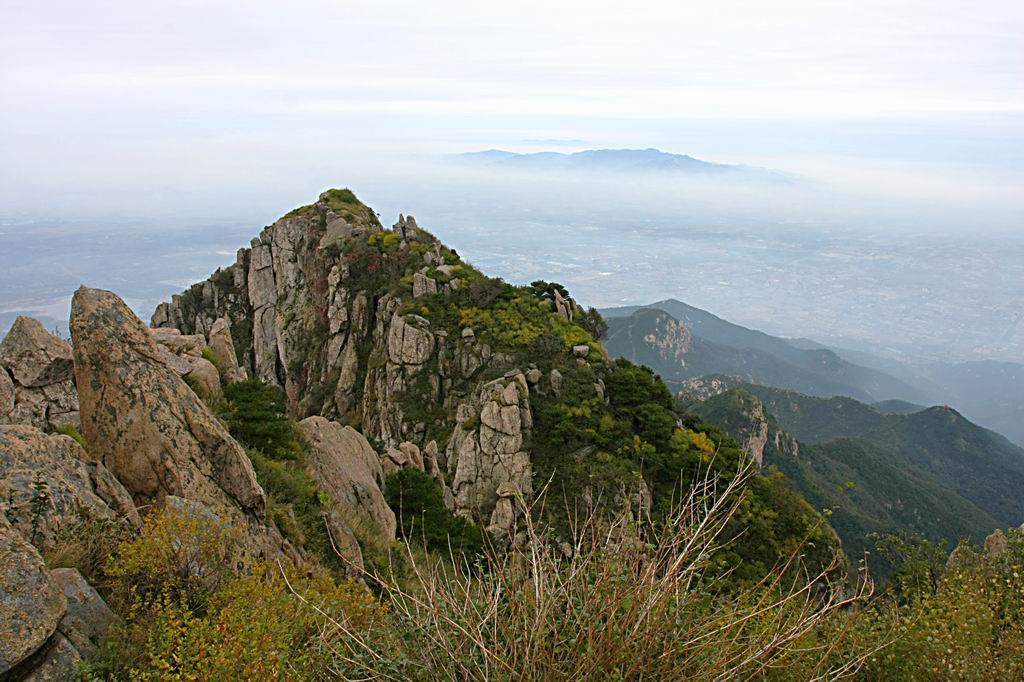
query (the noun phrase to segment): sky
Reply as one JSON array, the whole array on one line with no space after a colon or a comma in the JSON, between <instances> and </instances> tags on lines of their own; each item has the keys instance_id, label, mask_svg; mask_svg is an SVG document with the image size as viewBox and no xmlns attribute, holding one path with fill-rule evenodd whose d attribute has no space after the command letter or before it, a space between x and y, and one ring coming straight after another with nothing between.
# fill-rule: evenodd
<instances>
[{"instance_id":1,"label":"sky","mask_svg":"<svg viewBox=\"0 0 1024 682\"><path fill-rule=\"evenodd\" d=\"M724 162L759 163L801 172L840 167L853 176L889 172L947 188L951 177L1003 196L1024 174L1024 3L1014 0L804 0L684 2L409 2L317 1L228 3L213 1L88 2L0 0L0 212L32 212L43 200L99 210L152 202L170 193L199 197L305 186L328 175L402 157L497 147L521 150L602 147L655 147Z\"/></svg>"}]
</instances>

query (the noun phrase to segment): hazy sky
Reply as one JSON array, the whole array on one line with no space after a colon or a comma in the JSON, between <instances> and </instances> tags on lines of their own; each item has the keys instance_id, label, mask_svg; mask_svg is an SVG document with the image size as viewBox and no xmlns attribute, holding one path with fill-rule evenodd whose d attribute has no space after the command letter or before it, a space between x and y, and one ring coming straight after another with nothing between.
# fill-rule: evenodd
<instances>
[{"instance_id":1,"label":"hazy sky","mask_svg":"<svg viewBox=\"0 0 1024 682\"><path fill-rule=\"evenodd\" d=\"M855 158L873 173L875 162L925 163L934 174L972 172L982 185L991 174L1019 179L1024 138L1024 3L1019 0L822 0L625 2L528 0L517 2L289 2L0 0L0 208L21 212L57 187L84 204L128 191L162 194L306 184L346 168L343 160L482 148L655 147L717 160L784 165L788 171Z\"/></svg>"}]
</instances>

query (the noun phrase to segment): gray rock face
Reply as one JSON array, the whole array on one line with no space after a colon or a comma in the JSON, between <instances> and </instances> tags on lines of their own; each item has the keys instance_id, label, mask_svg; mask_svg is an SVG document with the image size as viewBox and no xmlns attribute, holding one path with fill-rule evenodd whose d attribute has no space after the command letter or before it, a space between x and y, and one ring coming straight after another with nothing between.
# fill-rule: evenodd
<instances>
[{"instance_id":1,"label":"gray rock face","mask_svg":"<svg viewBox=\"0 0 1024 682\"><path fill-rule=\"evenodd\" d=\"M4 502L6 516L23 536L44 552L55 549L62 543L62 531L71 531L80 523L92 520L123 521L137 527L141 521L128 493L102 464L92 463L79 444L68 436L48 435L30 426L1 426L0 431L0 497Z\"/></svg>"},{"instance_id":2,"label":"gray rock face","mask_svg":"<svg viewBox=\"0 0 1024 682\"><path fill-rule=\"evenodd\" d=\"M300 428L309 445L306 455L307 471L321 489L338 505L344 516L359 517L373 526L387 540L395 538L396 520L381 491L384 480L384 474L377 454L362 435L350 427L314 415L300 422Z\"/></svg>"},{"instance_id":3,"label":"gray rock face","mask_svg":"<svg viewBox=\"0 0 1024 682\"><path fill-rule=\"evenodd\" d=\"M739 384L739 380L728 377L694 377L683 382L683 387L678 396L682 399L694 402L704 401L733 389Z\"/></svg>"},{"instance_id":4,"label":"gray rock face","mask_svg":"<svg viewBox=\"0 0 1024 682\"><path fill-rule=\"evenodd\" d=\"M413 289L412 293L414 299L437 293L437 284L435 280L422 273L418 272L413 275Z\"/></svg>"},{"instance_id":5,"label":"gray rock face","mask_svg":"<svg viewBox=\"0 0 1024 682\"><path fill-rule=\"evenodd\" d=\"M155 341L158 354L163 363L184 379L200 398L215 400L222 397L222 389L220 371L209 361L202 357L203 350L208 346L204 335L182 335L179 330L170 328L149 329L150 337ZM223 348L224 330L220 328L220 342ZM239 374L236 366L232 376L236 381Z\"/></svg>"},{"instance_id":6,"label":"gray rock face","mask_svg":"<svg viewBox=\"0 0 1024 682\"><path fill-rule=\"evenodd\" d=\"M393 363L400 365L422 365L430 358L434 351L435 337L428 331L429 323L425 320L417 316L401 316L396 314L391 323L388 334L387 343L389 358Z\"/></svg>"},{"instance_id":7,"label":"gray rock face","mask_svg":"<svg viewBox=\"0 0 1024 682\"><path fill-rule=\"evenodd\" d=\"M51 572L52 579L60 586L67 602L67 610L58 627L59 631L83 657L91 656L97 651L99 645L107 635L110 628L118 619L93 587L74 568L58 568Z\"/></svg>"},{"instance_id":8,"label":"gray rock face","mask_svg":"<svg viewBox=\"0 0 1024 682\"><path fill-rule=\"evenodd\" d=\"M5 676L13 668L27 659L43 646L55 632L67 606L66 600L60 587L52 578L37 550L22 537L0 513L0 677Z\"/></svg>"},{"instance_id":9,"label":"gray rock face","mask_svg":"<svg viewBox=\"0 0 1024 682\"><path fill-rule=\"evenodd\" d=\"M986 537L984 544L985 551L991 558L1002 558L1009 554L1009 543L1007 538L1001 529L997 529L993 533Z\"/></svg>"},{"instance_id":10,"label":"gray rock face","mask_svg":"<svg viewBox=\"0 0 1024 682\"><path fill-rule=\"evenodd\" d=\"M248 457L209 409L164 361L148 331L121 300L112 293L83 287L76 292L72 302L71 327L74 340L75 369L82 405L82 428L95 456L122 482L138 504L161 502L168 494L199 500L219 513L247 512L261 519L265 506L265 496L257 481Z\"/></svg>"},{"instance_id":11,"label":"gray rock face","mask_svg":"<svg viewBox=\"0 0 1024 682\"><path fill-rule=\"evenodd\" d=\"M552 369L549 374L549 382L552 392L558 395L561 391L563 378L561 373L556 369Z\"/></svg>"},{"instance_id":12,"label":"gray rock face","mask_svg":"<svg viewBox=\"0 0 1024 682\"><path fill-rule=\"evenodd\" d=\"M74 679L82 656L68 639L58 632L34 655L30 662L32 669L22 678L24 682L64 682Z\"/></svg>"},{"instance_id":13,"label":"gray rock face","mask_svg":"<svg viewBox=\"0 0 1024 682\"><path fill-rule=\"evenodd\" d=\"M152 330L150 333L158 344L165 346L172 353L179 356L190 356L193 358L200 358L202 355L202 351L206 344L205 337L201 334L184 335L179 333L168 333L169 330Z\"/></svg>"},{"instance_id":14,"label":"gray rock face","mask_svg":"<svg viewBox=\"0 0 1024 682\"><path fill-rule=\"evenodd\" d=\"M78 666L84 657L93 655L116 617L92 587L73 569L58 569L48 573L32 546L18 545L18 538L12 538L12 556L4 556L4 546L0 546L0 556L10 560L0 568L0 675L9 675L11 679L40 682L64 682L77 678ZM20 581L15 592L6 592L6 578ZM19 621L12 629L11 615ZM4 536L5 530L0 525L0 536Z\"/></svg>"},{"instance_id":15,"label":"gray rock face","mask_svg":"<svg viewBox=\"0 0 1024 682\"><path fill-rule=\"evenodd\" d=\"M314 415L353 426L384 449L386 467L400 467L387 453L406 442L419 448L424 469L437 479L453 509L486 520L493 511L495 487L512 477L529 490L529 455L522 430L531 428L532 421L525 392L518 406L477 401L483 371L494 377L514 366L511 358L494 350L470 328L447 330L419 315L415 297L449 295L458 286L460 269L450 266L451 254L410 217L401 217L384 239L368 239L383 231L375 215L366 207L328 191L315 203L287 215L265 229L239 254L236 263L159 307L153 318L154 327L179 328L184 335L206 334L212 345L212 327L229 328L240 367L253 377L284 388L289 415L300 420ZM381 288L368 271L368 245L376 263L413 264L411 281ZM461 465L454 454L467 447L467 429L460 430L454 417L461 402L470 408L479 423L471 429L479 456L466 454ZM578 312L572 298L561 298L562 313L568 320ZM538 390L548 390L547 382L532 371ZM437 454L428 458L425 448L434 439ZM463 489L460 503L456 488ZM518 423L512 413L519 409Z\"/></svg>"},{"instance_id":16,"label":"gray rock face","mask_svg":"<svg viewBox=\"0 0 1024 682\"><path fill-rule=\"evenodd\" d=\"M527 380L521 372L513 372L511 376L486 383L480 388L475 403L462 403L457 410L457 424L448 445L446 456L448 469L451 476L455 513L465 516L479 515L493 520L490 525L503 524L508 509L497 509L498 518L492 518L497 506L499 486L510 483L528 497L532 494L532 467L529 454L522 446L532 427Z\"/></svg>"},{"instance_id":17,"label":"gray rock face","mask_svg":"<svg viewBox=\"0 0 1024 682\"><path fill-rule=\"evenodd\" d=\"M742 450L754 460L759 468L763 465L764 449L768 442L769 432L769 425L762 403L755 398L744 413L750 421L740 432L739 444Z\"/></svg>"},{"instance_id":18,"label":"gray rock face","mask_svg":"<svg viewBox=\"0 0 1024 682\"><path fill-rule=\"evenodd\" d=\"M48 333L39 321L25 317L19 317L0 346L0 424L26 424L45 429L55 429L65 425L77 428L79 424L79 407L74 382L71 348L64 340Z\"/></svg>"}]
</instances>

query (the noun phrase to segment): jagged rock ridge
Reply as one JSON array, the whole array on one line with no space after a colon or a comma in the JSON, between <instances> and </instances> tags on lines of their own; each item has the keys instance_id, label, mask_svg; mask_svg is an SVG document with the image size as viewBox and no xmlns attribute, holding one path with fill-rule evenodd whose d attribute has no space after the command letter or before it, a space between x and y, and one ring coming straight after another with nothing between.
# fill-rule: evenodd
<instances>
[{"instance_id":1,"label":"jagged rock ridge","mask_svg":"<svg viewBox=\"0 0 1024 682\"><path fill-rule=\"evenodd\" d=\"M375 214L347 190L324 191L316 203L293 211L262 231L249 247L239 251L235 263L157 308L152 321L153 327L178 329L183 334L209 334L222 319L233 335L240 371L284 389L290 414L298 420L317 415L355 427L387 452L407 443L424 452L438 451L436 477L456 512L488 520L497 506L499 485L508 484L529 495L533 476L525 442L532 424L526 367L517 367L515 359L478 337L474 329L457 321L441 324L424 314L428 302L470 285L475 271L408 216L401 216L391 230L384 230ZM551 296L552 312L568 322L581 311L572 299L555 290ZM452 489L448 491L442 471L447 472ZM578 351L582 363L589 346Z\"/></svg>"}]
</instances>

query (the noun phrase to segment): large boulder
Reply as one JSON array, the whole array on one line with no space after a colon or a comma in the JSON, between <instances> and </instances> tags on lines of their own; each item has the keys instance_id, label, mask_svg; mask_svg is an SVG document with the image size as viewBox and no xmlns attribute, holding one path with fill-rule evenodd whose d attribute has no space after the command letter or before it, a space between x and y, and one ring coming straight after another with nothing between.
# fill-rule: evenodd
<instances>
[{"instance_id":1,"label":"large boulder","mask_svg":"<svg viewBox=\"0 0 1024 682\"><path fill-rule=\"evenodd\" d=\"M346 515L353 515L371 523L388 539L394 538L396 530L396 520L382 493L384 476L379 457L362 434L352 428L314 415L300 422L300 428L307 442L306 461L308 473L317 483L319 488L330 496Z\"/></svg>"},{"instance_id":2,"label":"large boulder","mask_svg":"<svg viewBox=\"0 0 1024 682\"><path fill-rule=\"evenodd\" d=\"M58 632L23 666L26 670L14 678L25 682L64 682L75 679L78 668L82 658L79 652L68 639Z\"/></svg>"},{"instance_id":3,"label":"large boulder","mask_svg":"<svg viewBox=\"0 0 1024 682\"><path fill-rule=\"evenodd\" d=\"M0 678L6 679L9 672L44 646L54 633L65 612L67 603L61 588L51 576L38 551L21 536L7 521L4 514L0 514Z\"/></svg>"},{"instance_id":4,"label":"large boulder","mask_svg":"<svg viewBox=\"0 0 1024 682\"><path fill-rule=\"evenodd\" d=\"M75 389L71 347L66 341L48 332L38 320L19 316L0 346L0 424L28 424L44 429L54 429L64 426L78 427L79 419L77 393Z\"/></svg>"},{"instance_id":5,"label":"large boulder","mask_svg":"<svg viewBox=\"0 0 1024 682\"><path fill-rule=\"evenodd\" d=\"M4 513L22 535L43 552L59 548L67 532L84 522L95 520L118 521L122 519L135 526L141 525L140 519L129 494L102 464L90 462L83 448L69 436L45 434L32 426L0 426L0 498L5 506Z\"/></svg>"},{"instance_id":6,"label":"large boulder","mask_svg":"<svg viewBox=\"0 0 1024 682\"><path fill-rule=\"evenodd\" d=\"M229 323L224 317L216 319L210 330L208 342L210 347L218 357L221 363L220 369L223 380L227 383L231 383L248 378L245 369L239 366L235 347Z\"/></svg>"},{"instance_id":7,"label":"large boulder","mask_svg":"<svg viewBox=\"0 0 1024 682\"><path fill-rule=\"evenodd\" d=\"M148 329L120 299L111 292L83 287L76 292L72 300L71 329L74 342L75 373L82 406L82 429L94 456L119 478L139 505L154 502L161 503L167 495L173 495L201 501L215 511L239 509L262 518L266 500L247 455L212 412L164 361Z\"/></svg>"},{"instance_id":8,"label":"large boulder","mask_svg":"<svg viewBox=\"0 0 1024 682\"><path fill-rule=\"evenodd\" d=\"M0 345L0 363L8 368L16 382L22 386L31 388L43 386L72 378L73 373L72 349L65 341L47 332L41 322L32 318L19 316Z\"/></svg>"},{"instance_id":9,"label":"large boulder","mask_svg":"<svg viewBox=\"0 0 1024 682\"><path fill-rule=\"evenodd\" d=\"M95 589L74 568L58 568L51 571L51 576L63 591L67 604L67 611L58 626L59 632L72 644L79 654L87 657L95 653L101 643L107 636L109 629L118 619Z\"/></svg>"},{"instance_id":10,"label":"large boulder","mask_svg":"<svg viewBox=\"0 0 1024 682\"><path fill-rule=\"evenodd\" d=\"M201 398L217 400L223 396L219 373L216 367L209 361L201 357L196 358L189 358L190 370L184 377L186 381Z\"/></svg>"}]
</instances>

